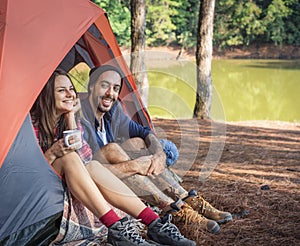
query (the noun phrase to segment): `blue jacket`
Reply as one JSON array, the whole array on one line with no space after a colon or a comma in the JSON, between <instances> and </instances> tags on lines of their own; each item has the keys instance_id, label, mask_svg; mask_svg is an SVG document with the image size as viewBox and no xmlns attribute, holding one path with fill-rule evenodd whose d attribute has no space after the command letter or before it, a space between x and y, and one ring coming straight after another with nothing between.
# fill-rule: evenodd
<instances>
[{"instance_id":1,"label":"blue jacket","mask_svg":"<svg viewBox=\"0 0 300 246\"><path fill-rule=\"evenodd\" d=\"M116 142L120 143L125 141L130 138L136 137L140 137L144 139L151 133L151 129L148 127L144 127L132 120L131 120L129 116L125 115L121 105L118 101L113 106L109 112L105 113L104 118L103 116L106 131L107 141L110 142ZM104 144L100 137L98 136L97 132L97 128L99 124L98 120L97 120L87 97L87 98L81 100L81 104L83 117L81 117L81 123L83 127L84 131L84 138L90 146L92 148L93 154L99 150Z\"/></svg>"}]
</instances>

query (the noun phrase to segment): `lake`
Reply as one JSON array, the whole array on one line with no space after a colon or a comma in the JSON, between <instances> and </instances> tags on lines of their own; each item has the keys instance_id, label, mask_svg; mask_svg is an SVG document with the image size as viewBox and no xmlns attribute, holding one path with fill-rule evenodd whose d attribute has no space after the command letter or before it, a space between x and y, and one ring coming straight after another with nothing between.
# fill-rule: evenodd
<instances>
[{"instance_id":1,"label":"lake","mask_svg":"<svg viewBox=\"0 0 300 246\"><path fill-rule=\"evenodd\" d=\"M211 114L212 119L228 121L269 120L273 120L293 122L300 122L300 60L221 60L213 60L212 64L213 96ZM173 60L165 61L158 59L147 63L148 76L150 84L148 110L151 117L170 118L191 118L193 114L193 110L196 96L196 85L195 64L190 61L181 61L177 62Z\"/></svg>"}]
</instances>

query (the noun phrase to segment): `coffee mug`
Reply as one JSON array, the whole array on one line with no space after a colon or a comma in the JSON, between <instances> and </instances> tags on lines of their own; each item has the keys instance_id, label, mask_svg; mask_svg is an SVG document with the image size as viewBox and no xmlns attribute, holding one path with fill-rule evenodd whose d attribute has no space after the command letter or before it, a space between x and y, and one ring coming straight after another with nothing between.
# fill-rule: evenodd
<instances>
[{"instance_id":1,"label":"coffee mug","mask_svg":"<svg viewBox=\"0 0 300 246\"><path fill-rule=\"evenodd\" d=\"M65 145L68 147L75 147L75 149L78 149L82 147L82 140L81 131L76 129L74 130L69 130L63 131L63 136ZM69 143L69 138L72 137L73 139L77 139L77 142L75 142L72 144Z\"/></svg>"}]
</instances>

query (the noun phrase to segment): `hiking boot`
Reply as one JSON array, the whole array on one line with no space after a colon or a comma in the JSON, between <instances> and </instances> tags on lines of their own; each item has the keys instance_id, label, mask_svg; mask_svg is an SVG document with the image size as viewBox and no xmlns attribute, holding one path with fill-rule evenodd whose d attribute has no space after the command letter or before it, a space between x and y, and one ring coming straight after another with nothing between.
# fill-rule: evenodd
<instances>
[{"instance_id":1,"label":"hiking boot","mask_svg":"<svg viewBox=\"0 0 300 246\"><path fill-rule=\"evenodd\" d=\"M211 233L216 234L220 229L220 227L216 221L207 219L196 211L190 206L188 204L184 203L181 207L181 208L174 209L171 213L173 217L173 221L176 225L178 222L182 222L186 225L195 225L195 227L199 226L198 227ZM174 204L170 205L174 208Z\"/></svg>"},{"instance_id":2,"label":"hiking boot","mask_svg":"<svg viewBox=\"0 0 300 246\"><path fill-rule=\"evenodd\" d=\"M147 234L150 239L160 244L166 245L179 246L196 246L196 243L193 241L188 239L183 236L175 225L171 223L172 218L172 214L168 214L162 218L154 220L149 226L148 228L148 232Z\"/></svg>"},{"instance_id":3,"label":"hiking boot","mask_svg":"<svg viewBox=\"0 0 300 246\"><path fill-rule=\"evenodd\" d=\"M116 246L129 246L134 245L143 246L158 245L156 244L147 242L146 240L142 238L138 232L138 229L136 225L127 217L125 217L115 223L108 228L107 244L105 245Z\"/></svg>"},{"instance_id":4,"label":"hiking boot","mask_svg":"<svg viewBox=\"0 0 300 246\"><path fill-rule=\"evenodd\" d=\"M191 190L186 198L183 199L186 203L190 205L193 209L197 211L205 217L212 220L216 221L218 223L226 223L230 221L232 221L232 215L228 212L224 212L219 210L215 208L204 199L198 191L198 194L195 190Z\"/></svg>"}]
</instances>

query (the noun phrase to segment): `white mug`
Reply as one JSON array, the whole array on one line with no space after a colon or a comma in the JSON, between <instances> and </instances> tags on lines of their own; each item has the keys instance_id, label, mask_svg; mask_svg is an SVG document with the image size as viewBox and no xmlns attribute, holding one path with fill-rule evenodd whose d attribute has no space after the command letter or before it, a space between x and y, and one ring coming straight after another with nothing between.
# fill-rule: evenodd
<instances>
[{"instance_id":1,"label":"white mug","mask_svg":"<svg viewBox=\"0 0 300 246\"><path fill-rule=\"evenodd\" d=\"M82 146L82 140L81 131L77 129L73 129L75 130L69 130L63 131L63 136L65 145L68 147L75 147L75 149L80 149ZM69 138L72 137L78 139L78 141L72 144L69 143Z\"/></svg>"}]
</instances>

